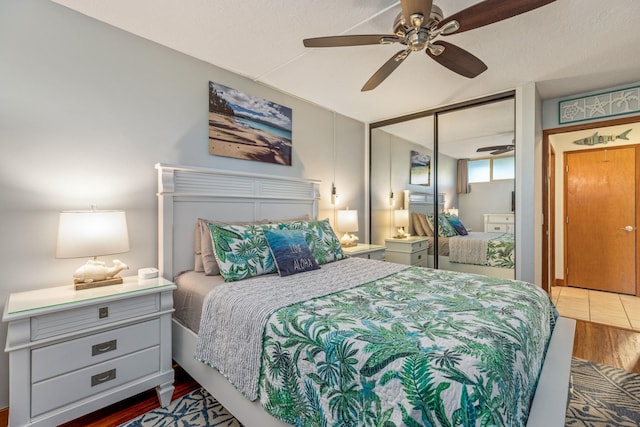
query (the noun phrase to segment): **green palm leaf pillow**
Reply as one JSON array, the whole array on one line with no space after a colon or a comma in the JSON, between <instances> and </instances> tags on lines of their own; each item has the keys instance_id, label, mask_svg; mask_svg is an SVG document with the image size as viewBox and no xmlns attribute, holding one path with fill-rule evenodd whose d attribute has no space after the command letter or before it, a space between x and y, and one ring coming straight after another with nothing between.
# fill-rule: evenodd
<instances>
[{"instance_id":1,"label":"green palm leaf pillow","mask_svg":"<svg viewBox=\"0 0 640 427\"><path fill-rule=\"evenodd\" d=\"M458 234L451 224L450 224L448 220L444 214L438 214L438 226L437 228L439 237L452 237ZM433 215L428 215L427 218L428 222L432 229L436 230L433 225L434 221L433 219Z\"/></svg>"},{"instance_id":2,"label":"green palm leaf pillow","mask_svg":"<svg viewBox=\"0 0 640 427\"><path fill-rule=\"evenodd\" d=\"M225 281L234 281L261 275L277 272L276 265L263 232L263 229L277 228L277 224L263 224L237 225L210 223L209 227L211 234L214 254L220 268L220 273Z\"/></svg>"},{"instance_id":3,"label":"green palm leaf pillow","mask_svg":"<svg viewBox=\"0 0 640 427\"><path fill-rule=\"evenodd\" d=\"M319 265L345 259L346 255L344 254L339 240L331 226L327 218L322 220L301 221L288 223L286 228L291 229L298 229L306 231L306 239L312 254Z\"/></svg>"}]
</instances>

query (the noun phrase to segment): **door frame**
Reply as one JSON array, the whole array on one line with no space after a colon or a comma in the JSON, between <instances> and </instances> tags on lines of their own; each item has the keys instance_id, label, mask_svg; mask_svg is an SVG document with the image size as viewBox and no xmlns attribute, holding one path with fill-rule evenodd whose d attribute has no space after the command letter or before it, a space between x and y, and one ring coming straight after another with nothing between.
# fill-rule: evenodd
<instances>
[{"instance_id":1,"label":"door frame","mask_svg":"<svg viewBox=\"0 0 640 427\"><path fill-rule=\"evenodd\" d=\"M551 152L550 136L563 133L627 124L640 124L640 115L614 119L543 130L542 151L542 216L543 220L542 227L542 286L545 291L550 292L551 286L555 286L555 263L549 257L554 255L555 247L555 212L550 212L556 208L549 201L555 197L555 190L550 184L551 175L549 165L549 160ZM636 225L640 224L640 167L636 167ZM636 267L636 296L640 297L640 267ZM640 255L640 238L636 238L636 253Z\"/></svg>"}]
</instances>

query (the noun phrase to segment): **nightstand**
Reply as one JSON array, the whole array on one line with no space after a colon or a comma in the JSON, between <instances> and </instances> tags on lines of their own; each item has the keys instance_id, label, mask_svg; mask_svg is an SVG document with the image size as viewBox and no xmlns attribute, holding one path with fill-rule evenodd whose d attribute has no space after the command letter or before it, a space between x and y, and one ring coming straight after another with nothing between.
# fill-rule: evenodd
<instances>
[{"instance_id":1,"label":"nightstand","mask_svg":"<svg viewBox=\"0 0 640 427\"><path fill-rule=\"evenodd\" d=\"M46 426L57 425L155 387L162 407L168 405L172 398L174 374L172 367L171 336L171 322L174 284L162 278L140 280L136 277L126 277L122 284L75 291L73 285L9 294L2 319L9 324L5 351L9 353L10 375L10 400L9 425L14 426Z\"/></svg>"},{"instance_id":2,"label":"nightstand","mask_svg":"<svg viewBox=\"0 0 640 427\"><path fill-rule=\"evenodd\" d=\"M509 233L514 234L515 230L514 223L514 213L507 213L505 214L484 214L484 232L498 232Z\"/></svg>"},{"instance_id":3,"label":"nightstand","mask_svg":"<svg viewBox=\"0 0 640 427\"><path fill-rule=\"evenodd\" d=\"M356 246L346 247L341 248L345 254L351 257L355 257L371 259L378 260L385 260L385 246L368 244L357 244Z\"/></svg>"},{"instance_id":4,"label":"nightstand","mask_svg":"<svg viewBox=\"0 0 640 427\"><path fill-rule=\"evenodd\" d=\"M387 261L397 263L424 267L428 267L428 249L429 243L428 238L419 236L411 236L407 238L391 238L385 240L386 248L386 253L385 257Z\"/></svg>"}]
</instances>

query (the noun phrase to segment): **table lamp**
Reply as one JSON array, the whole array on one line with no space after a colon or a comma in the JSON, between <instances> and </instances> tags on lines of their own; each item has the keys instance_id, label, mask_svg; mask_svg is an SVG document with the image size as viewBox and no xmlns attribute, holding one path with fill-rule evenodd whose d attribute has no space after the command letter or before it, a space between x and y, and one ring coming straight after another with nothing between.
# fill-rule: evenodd
<instances>
[{"instance_id":1,"label":"table lamp","mask_svg":"<svg viewBox=\"0 0 640 427\"><path fill-rule=\"evenodd\" d=\"M341 246L345 247L356 246L357 244L358 237L351 233L358 231L358 219L357 210L350 210L337 210L336 229L340 232L344 232L344 234L340 240Z\"/></svg>"},{"instance_id":2,"label":"table lamp","mask_svg":"<svg viewBox=\"0 0 640 427\"><path fill-rule=\"evenodd\" d=\"M406 238L410 236L407 231L409 226L409 211L404 209L399 210L394 210L394 225L397 229L397 233L393 238Z\"/></svg>"},{"instance_id":3,"label":"table lamp","mask_svg":"<svg viewBox=\"0 0 640 427\"><path fill-rule=\"evenodd\" d=\"M66 211L60 212L56 252L56 258L71 258L94 257L85 264L76 270L73 276L75 289L78 290L122 283L122 278L117 276L120 271L128 269L127 265L118 260L113 260L113 266L108 266L103 262L96 260L97 256L117 254L129 251L129 243L126 218L125 212L116 210L97 210L93 209L84 211Z\"/></svg>"}]
</instances>

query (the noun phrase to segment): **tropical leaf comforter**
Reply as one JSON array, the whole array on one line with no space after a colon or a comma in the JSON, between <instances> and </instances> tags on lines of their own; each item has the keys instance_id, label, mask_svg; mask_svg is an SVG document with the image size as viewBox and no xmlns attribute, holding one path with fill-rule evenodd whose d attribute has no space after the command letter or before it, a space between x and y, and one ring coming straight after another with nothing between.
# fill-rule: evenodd
<instances>
[{"instance_id":1,"label":"tropical leaf comforter","mask_svg":"<svg viewBox=\"0 0 640 427\"><path fill-rule=\"evenodd\" d=\"M347 289L284 306L270 314L263 332L258 394L266 411L288 423L301 426L525 426L549 338L555 322L555 311L547 295L538 287L522 282L453 272L411 267ZM380 263L359 258L357 262ZM354 262L354 258L336 263Z\"/></svg>"},{"instance_id":2,"label":"tropical leaf comforter","mask_svg":"<svg viewBox=\"0 0 640 427\"><path fill-rule=\"evenodd\" d=\"M467 235L463 236L456 236L449 238L449 257L451 262L481 265L513 269L515 266L514 235L510 233L499 233L471 232Z\"/></svg>"}]
</instances>

